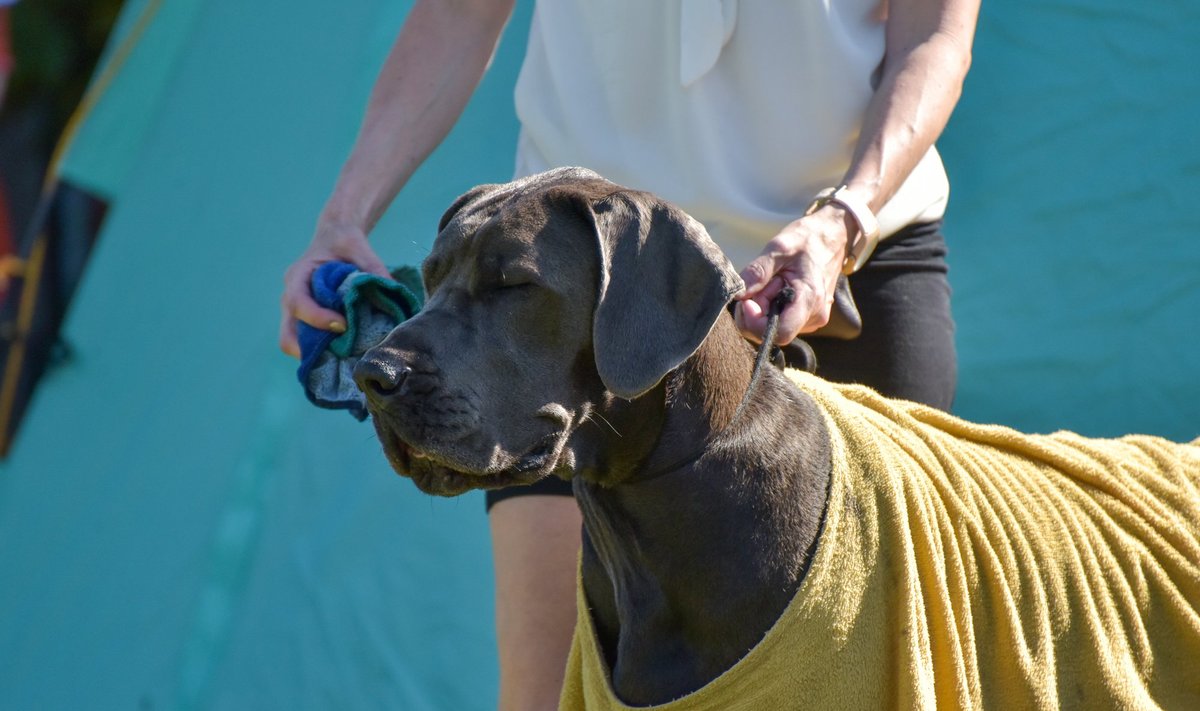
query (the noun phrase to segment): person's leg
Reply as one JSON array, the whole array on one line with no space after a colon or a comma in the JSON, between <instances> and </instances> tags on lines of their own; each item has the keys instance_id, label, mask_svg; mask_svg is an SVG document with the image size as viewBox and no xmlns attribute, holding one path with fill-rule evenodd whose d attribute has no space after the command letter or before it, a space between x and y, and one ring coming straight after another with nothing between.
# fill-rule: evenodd
<instances>
[{"instance_id":1,"label":"person's leg","mask_svg":"<svg viewBox=\"0 0 1200 711\"><path fill-rule=\"evenodd\" d=\"M946 262L946 250L939 223L910 227L883 243L867 265L850 279L851 289L862 316L862 336L852 340L813 338L807 339L817 357L817 374L831 381L866 384L887 396L921 402L947 411L952 406L957 382L957 364Z\"/></svg>"},{"instance_id":2,"label":"person's leg","mask_svg":"<svg viewBox=\"0 0 1200 711\"><path fill-rule=\"evenodd\" d=\"M557 708L576 617L576 587L582 520L575 499L568 495L523 495L489 500L489 516L495 572L496 629L500 670L499 710L504 711L536 711Z\"/></svg>"}]
</instances>

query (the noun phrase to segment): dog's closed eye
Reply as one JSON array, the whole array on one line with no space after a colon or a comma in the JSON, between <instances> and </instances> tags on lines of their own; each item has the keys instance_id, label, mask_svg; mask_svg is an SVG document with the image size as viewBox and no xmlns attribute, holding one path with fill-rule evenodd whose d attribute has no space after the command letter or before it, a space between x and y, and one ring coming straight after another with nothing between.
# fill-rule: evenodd
<instances>
[{"instance_id":1,"label":"dog's closed eye","mask_svg":"<svg viewBox=\"0 0 1200 711\"><path fill-rule=\"evenodd\" d=\"M533 286L537 285L533 277L525 274L516 273L514 274L505 274L500 276L499 283L493 288L504 289L513 289Z\"/></svg>"},{"instance_id":2,"label":"dog's closed eye","mask_svg":"<svg viewBox=\"0 0 1200 711\"><path fill-rule=\"evenodd\" d=\"M539 285L532 278L520 276L507 276L493 279L481 280L474 289L474 295L478 298L490 298L503 295L508 295L528 290Z\"/></svg>"},{"instance_id":3,"label":"dog's closed eye","mask_svg":"<svg viewBox=\"0 0 1200 711\"><path fill-rule=\"evenodd\" d=\"M519 290L537 285L537 273L525 265L508 263L503 265L489 265L478 273L474 290L475 294L487 294L491 292L507 290Z\"/></svg>"}]
</instances>

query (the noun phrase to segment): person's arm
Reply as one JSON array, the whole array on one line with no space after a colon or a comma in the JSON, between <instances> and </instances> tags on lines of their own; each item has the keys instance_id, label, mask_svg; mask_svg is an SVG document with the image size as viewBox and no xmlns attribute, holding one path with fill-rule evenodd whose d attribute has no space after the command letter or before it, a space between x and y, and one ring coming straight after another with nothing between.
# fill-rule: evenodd
<instances>
[{"instance_id":1,"label":"person's arm","mask_svg":"<svg viewBox=\"0 0 1200 711\"><path fill-rule=\"evenodd\" d=\"M891 0L886 19L886 46L881 81L869 105L850 166L841 184L877 213L896 192L942 132L959 97L970 62L972 43L980 0ZM738 325L748 336L760 338L765 329L767 304L784 286L792 285L798 298L781 314L776 343L786 344L801 333L814 331L828 322L836 284L849 243L859 229L848 214L833 202L789 224L767 244L762 253L741 274L747 285L737 310Z\"/></svg>"},{"instance_id":2,"label":"person's arm","mask_svg":"<svg viewBox=\"0 0 1200 711\"><path fill-rule=\"evenodd\" d=\"M307 250L286 270L279 345L288 354L299 357L296 333L296 319L321 328L345 329L341 315L320 307L310 298L309 283L312 271L322 263L334 260L349 261L368 271L386 275L386 268L367 242L367 236L404 184L450 131L483 76L514 5L514 0L418 0L409 14L375 82L357 140L318 219L315 233Z\"/></svg>"}]
</instances>

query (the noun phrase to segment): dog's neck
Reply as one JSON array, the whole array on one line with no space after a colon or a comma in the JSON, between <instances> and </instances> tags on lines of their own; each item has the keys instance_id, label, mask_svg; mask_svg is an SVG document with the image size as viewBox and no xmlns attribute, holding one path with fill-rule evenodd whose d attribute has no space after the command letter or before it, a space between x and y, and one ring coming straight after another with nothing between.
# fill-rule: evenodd
<instances>
[{"instance_id":1,"label":"dog's neck","mask_svg":"<svg viewBox=\"0 0 1200 711\"><path fill-rule=\"evenodd\" d=\"M584 516L583 580L600 643L612 673L615 690L627 704L654 704L694 691L734 664L762 638L794 595L802 579L819 530L829 476L828 440L822 419L812 403L773 368L765 370L745 411L730 423L752 375L753 352L724 316L699 351L680 368L669 394L662 385L625 412L610 413L617 421L638 418L660 423L659 436L637 467L596 469L575 478L574 490ZM705 456L674 470L657 469L702 448ZM660 415L638 412L656 403Z\"/></svg>"}]
</instances>

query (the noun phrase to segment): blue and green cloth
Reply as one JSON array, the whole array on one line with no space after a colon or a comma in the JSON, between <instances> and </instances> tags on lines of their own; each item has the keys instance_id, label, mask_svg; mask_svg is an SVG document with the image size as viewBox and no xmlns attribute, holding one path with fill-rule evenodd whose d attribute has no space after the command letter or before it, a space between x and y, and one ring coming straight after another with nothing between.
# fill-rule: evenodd
<instances>
[{"instance_id":1,"label":"blue and green cloth","mask_svg":"<svg viewBox=\"0 0 1200 711\"><path fill-rule=\"evenodd\" d=\"M358 361L367 350L383 340L394 327L416 314L423 305L424 295L420 274L413 266L403 266L391 270L392 279L363 271L353 264L342 262L328 262L315 269L311 278L311 293L314 300L324 307L345 315L346 329L343 333L320 329L300 321L297 334L301 353L301 363L297 375L309 400L317 406L328 409L346 409L360 422L367 417L365 397L354 382L353 371Z\"/></svg>"}]
</instances>

